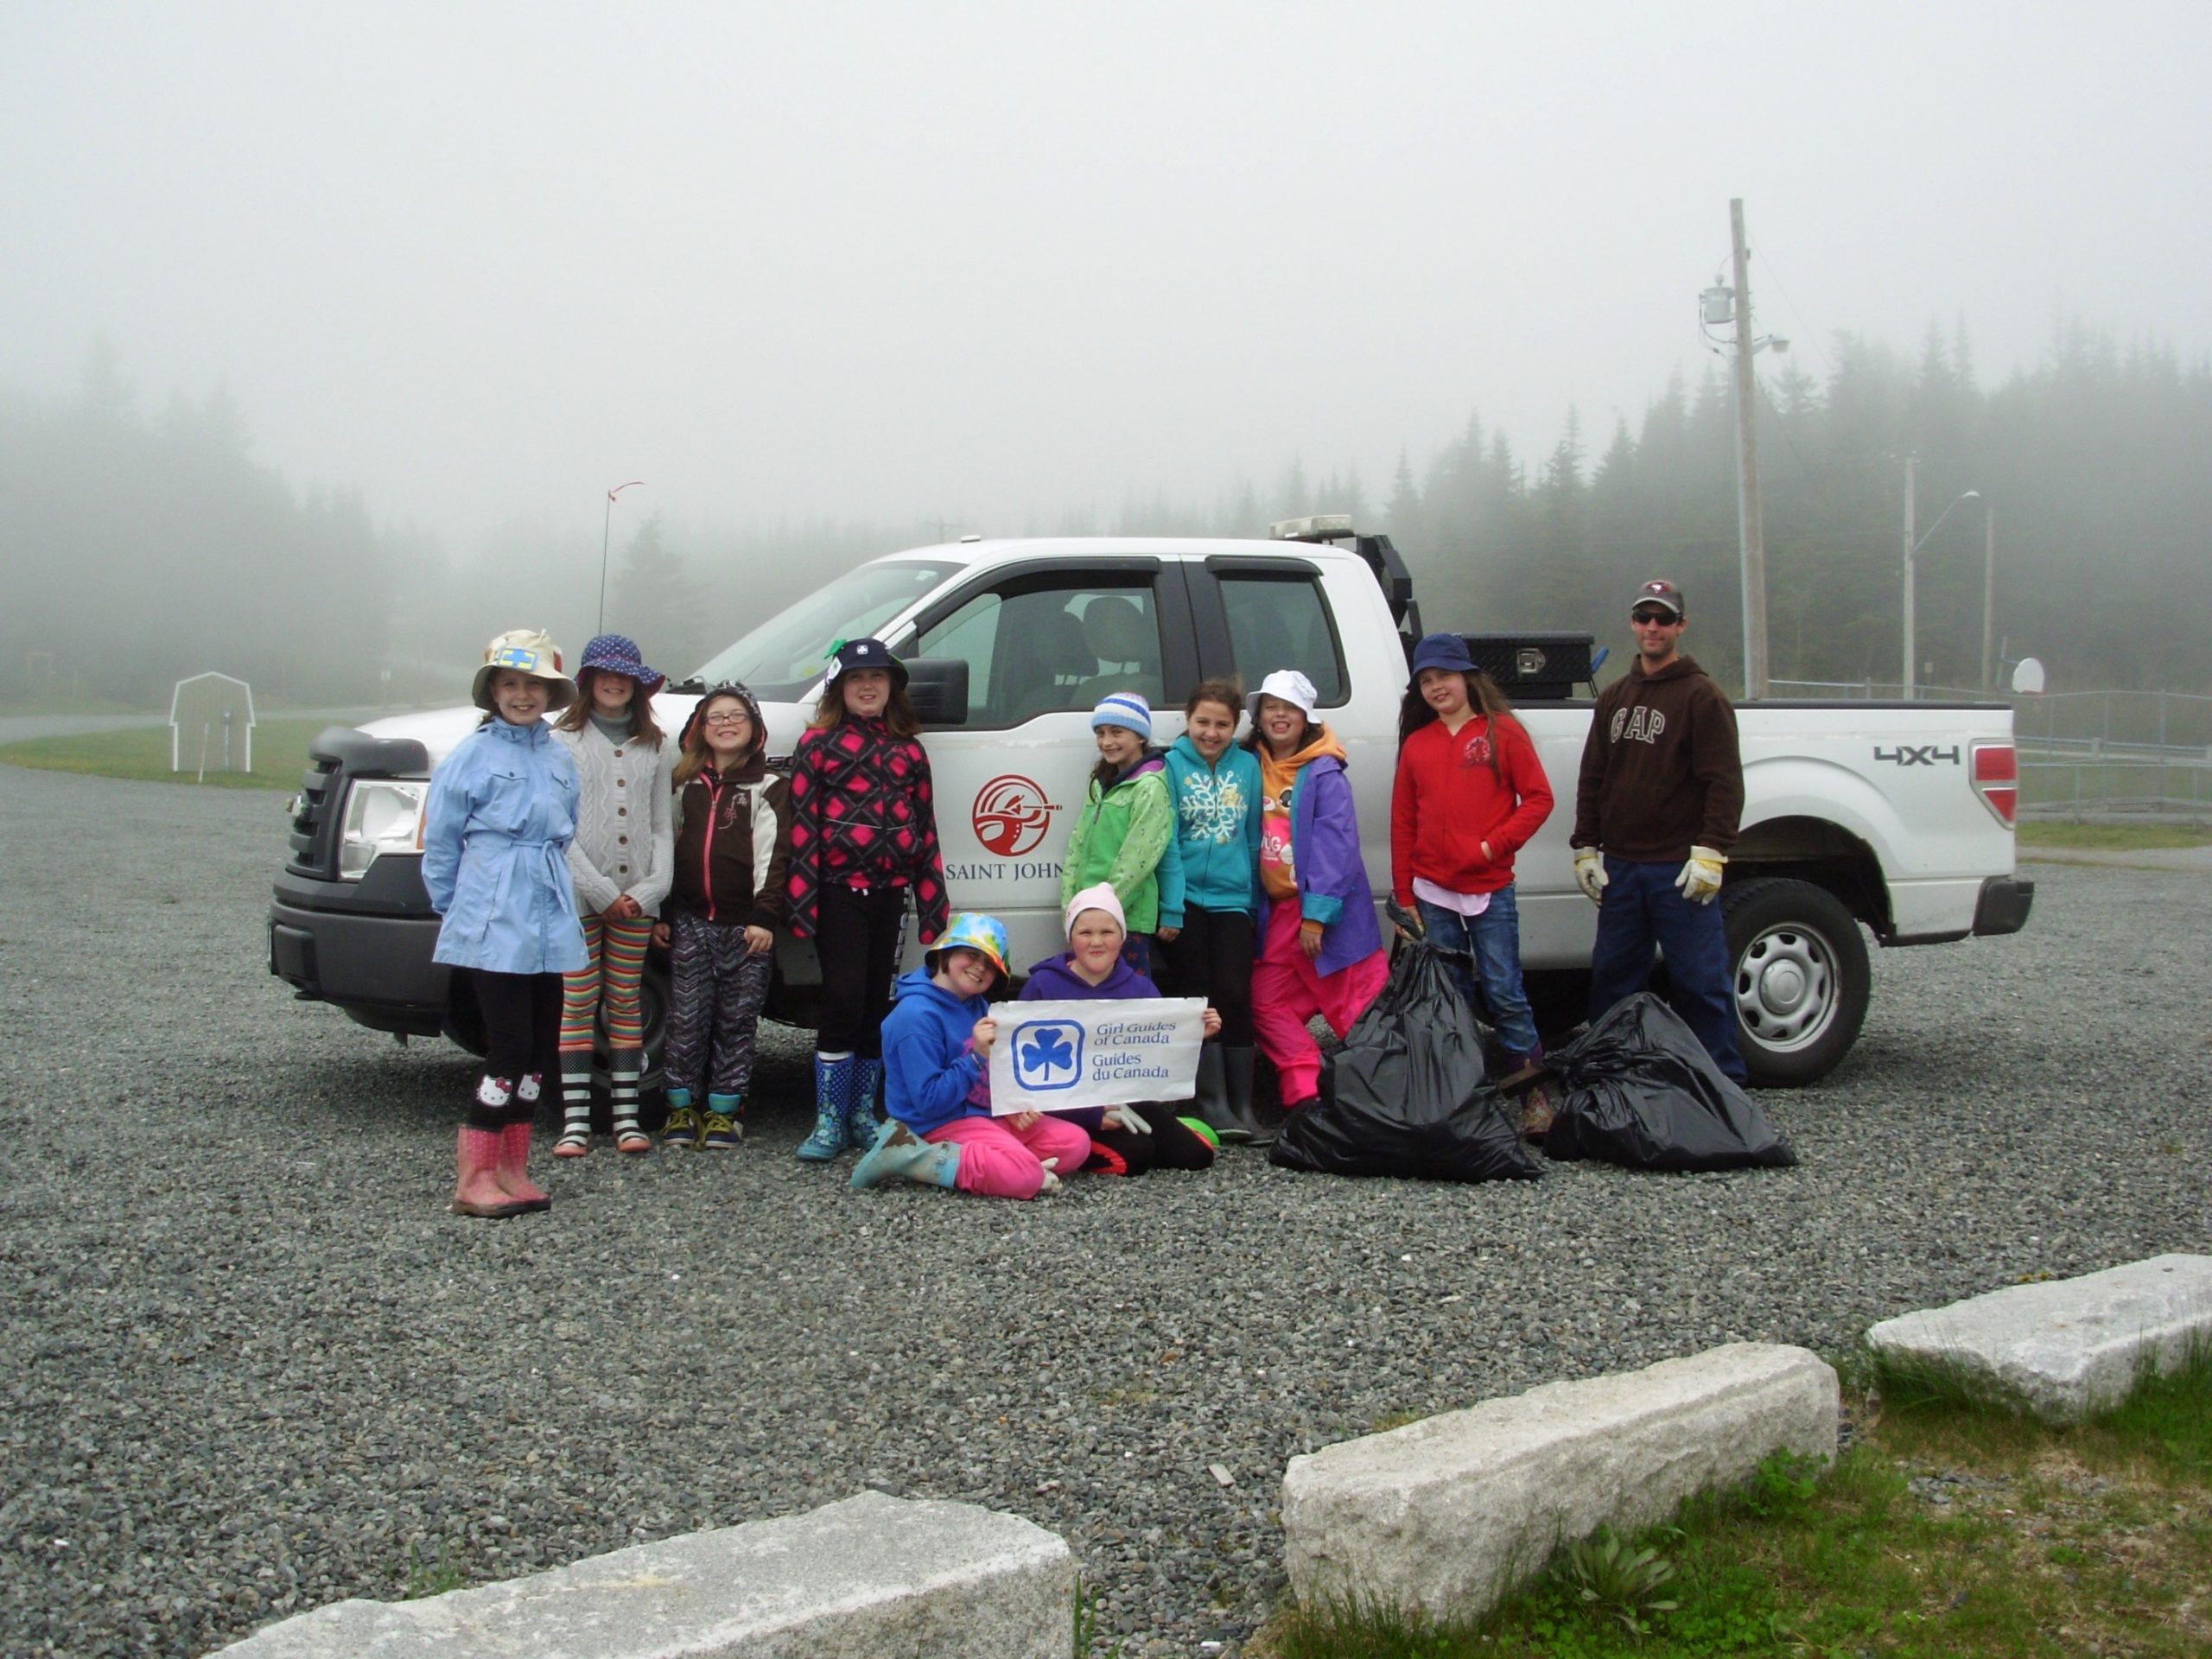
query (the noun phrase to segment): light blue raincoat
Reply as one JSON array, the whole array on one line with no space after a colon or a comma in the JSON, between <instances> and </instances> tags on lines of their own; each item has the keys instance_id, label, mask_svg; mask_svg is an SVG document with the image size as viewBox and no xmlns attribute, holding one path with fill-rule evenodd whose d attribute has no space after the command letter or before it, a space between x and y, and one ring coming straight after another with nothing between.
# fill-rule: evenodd
<instances>
[{"instance_id":1,"label":"light blue raincoat","mask_svg":"<svg viewBox=\"0 0 2212 1659\"><path fill-rule=\"evenodd\" d=\"M424 823L422 874L432 906L443 918L433 960L453 966L512 974L567 972L584 969L587 959L566 854L575 830L580 785L573 756L543 721L519 727L495 716L462 741L437 767L432 777Z\"/></svg>"}]
</instances>

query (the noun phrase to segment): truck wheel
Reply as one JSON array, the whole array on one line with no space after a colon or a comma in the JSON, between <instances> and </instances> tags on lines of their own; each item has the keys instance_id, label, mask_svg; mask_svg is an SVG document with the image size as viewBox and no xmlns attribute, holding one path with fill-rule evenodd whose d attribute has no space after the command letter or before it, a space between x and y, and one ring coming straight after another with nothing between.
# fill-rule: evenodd
<instances>
[{"instance_id":1,"label":"truck wheel","mask_svg":"<svg viewBox=\"0 0 2212 1659\"><path fill-rule=\"evenodd\" d=\"M1765 877L1725 887L1719 899L1734 972L1732 981L1741 1052L1753 1084L1766 1086L1797 1086L1822 1077L1841 1060L1859 1035L1870 998L1871 977L1866 944L1856 920L1834 895L1810 881Z\"/></svg>"}]
</instances>

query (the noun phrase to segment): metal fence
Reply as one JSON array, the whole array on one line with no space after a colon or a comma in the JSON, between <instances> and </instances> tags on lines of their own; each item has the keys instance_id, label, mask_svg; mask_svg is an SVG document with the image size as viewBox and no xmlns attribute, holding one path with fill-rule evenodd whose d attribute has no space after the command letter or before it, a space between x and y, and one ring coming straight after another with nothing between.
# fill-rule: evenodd
<instances>
[{"instance_id":1,"label":"metal fence","mask_svg":"<svg viewBox=\"0 0 2212 1659\"><path fill-rule=\"evenodd\" d=\"M2012 704L2020 775L2019 814L2023 818L2110 819L2200 823L2212 822L2212 696L2173 692L2110 690L2041 694L1986 693L1966 688L1922 686L1917 695L1930 698L2000 701ZM1840 698L1897 698L1898 683L1770 681L1778 694Z\"/></svg>"}]
</instances>

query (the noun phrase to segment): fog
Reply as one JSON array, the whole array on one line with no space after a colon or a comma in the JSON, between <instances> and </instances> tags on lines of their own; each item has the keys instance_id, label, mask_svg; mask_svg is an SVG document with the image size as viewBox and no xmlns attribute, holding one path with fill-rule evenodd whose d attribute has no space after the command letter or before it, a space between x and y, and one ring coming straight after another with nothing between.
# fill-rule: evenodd
<instances>
[{"instance_id":1,"label":"fog","mask_svg":"<svg viewBox=\"0 0 2212 1659\"><path fill-rule=\"evenodd\" d=\"M1132 500L1214 505L1255 484L1262 510L1292 462L1384 497L1402 454L1417 474L1478 415L1522 455L1549 451L1573 411L1592 439L1640 420L1672 377L1707 374L1694 297L1727 261L1729 197L1746 199L1760 328L1791 337L1789 366L1826 383L1846 333L1914 353L1932 323L1988 385L2043 362L2069 321L2199 362L2212 338L2201 195L2212 15L2190 5L1531 6L1528 4L645 7L14 3L0 7L1 388L30 400L75 396L99 341L143 407L222 401L257 463L297 491L340 490L421 553L420 577L540 546L596 565L607 486L639 478L612 517L617 553L655 512L677 541L787 520L870 524L893 545L950 527L997 533L1118 518Z\"/></svg>"}]
</instances>

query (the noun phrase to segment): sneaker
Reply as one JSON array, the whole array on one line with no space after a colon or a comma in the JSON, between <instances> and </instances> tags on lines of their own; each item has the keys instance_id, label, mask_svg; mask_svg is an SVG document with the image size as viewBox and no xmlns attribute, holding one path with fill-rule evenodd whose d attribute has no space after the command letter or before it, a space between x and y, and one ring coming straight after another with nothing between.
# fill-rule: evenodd
<instances>
[{"instance_id":1,"label":"sneaker","mask_svg":"<svg viewBox=\"0 0 2212 1659\"><path fill-rule=\"evenodd\" d=\"M729 1116L711 1109L703 1113L703 1128L697 1144L701 1149L725 1150L735 1147L742 1138L741 1126Z\"/></svg>"},{"instance_id":2,"label":"sneaker","mask_svg":"<svg viewBox=\"0 0 2212 1659\"><path fill-rule=\"evenodd\" d=\"M686 1106L670 1109L663 1132L663 1145L673 1147L694 1149L698 1146L701 1127L698 1116L695 1110Z\"/></svg>"}]
</instances>

